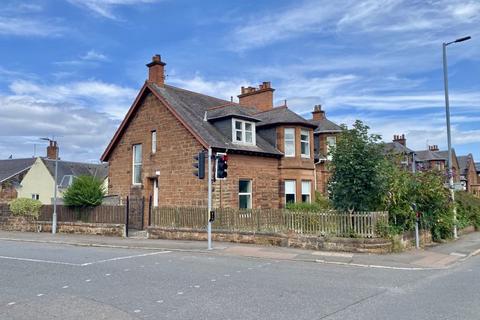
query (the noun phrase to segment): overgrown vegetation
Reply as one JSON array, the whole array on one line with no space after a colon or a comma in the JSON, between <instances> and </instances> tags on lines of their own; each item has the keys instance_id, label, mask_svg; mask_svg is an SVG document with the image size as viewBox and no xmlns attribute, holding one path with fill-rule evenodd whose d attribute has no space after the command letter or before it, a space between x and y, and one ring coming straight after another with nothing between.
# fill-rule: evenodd
<instances>
[{"instance_id":1,"label":"overgrown vegetation","mask_svg":"<svg viewBox=\"0 0 480 320\"><path fill-rule=\"evenodd\" d=\"M315 194L315 202L309 203L289 203L286 205L286 209L291 211L302 212L324 212L328 211L333 210L332 204L330 200L322 195L320 192L316 191Z\"/></svg>"},{"instance_id":2,"label":"overgrown vegetation","mask_svg":"<svg viewBox=\"0 0 480 320\"><path fill-rule=\"evenodd\" d=\"M477 229L480 229L480 199L467 192L456 192L455 197L457 213L458 228L464 228L468 226L473 226Z\"/></svg>"},{"instance_id":3,"label":"overgrown vegetation","mask_svg":"<svg viewBox=\"0 0 480 320\"><path fill-rule=\"evenodd\" d=\"M380 136L368 133L369 127L357 120L351 129L344 128L337 138L337 143L335 147L332 147L331 154L332 158L331 165L332 175L329 184L329 190L333 205L337 209L343 211L370 211L377 210L381 205L385 187L381 167L384 160L382 152L382 146L379 144Z\"/></svg>"},{"instance_id":4,"label":"overgrown vegetation","mask_svg":"<svg viewBox=\"0 0 480 320\"><path fill-rule=\"evenodd\" d=\"M71 186L65 191L64 196L64 202L68 207L85 208L94 207L102 204L103 199L105 195L105 191L103 187L102 181L94 177L90 176L80 176L75 178Z\"/></svg>"},{"instance_id":5,"label":"overgrown vegetation","mask_svg":"<svg viewBox=\"0 0 480 320\"><path fill-rule=\"evenodd\" d=\"M42 204L39 200L37 200L26 198L18 198L9 202L9 206L10 210L14 215L19 216L31 217L37 219L39 215Z\"/></svg>"}]
</instances>

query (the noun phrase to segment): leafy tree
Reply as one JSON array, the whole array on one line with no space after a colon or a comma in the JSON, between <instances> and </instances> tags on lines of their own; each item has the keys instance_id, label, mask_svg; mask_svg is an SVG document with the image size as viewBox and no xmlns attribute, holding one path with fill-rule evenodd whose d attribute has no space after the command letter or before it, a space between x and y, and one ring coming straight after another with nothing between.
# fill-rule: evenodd
<instances>
[{"instance_id":1,"label":"leafy tree","mask_svg":"<svg viewBox=\"0 0 480 320\"><path fill-rule=\"evenodd\" d=\"M39 215L42 204L39 200L36 200L28 198L18 198L9 202L9 207L13 214L19 216L29 216L37 219Z\"/></svg>"},{"instance_id":2,"label":"leafy tree","mask_svg":"<svg viewBox=\"0 0 480 320\"><path fill-rule=\"evenodd\" d=\"M105 195L105 191L102 184L102 181L94 177L90 176L80 176L75 178L71 186L65 191L64 196L64 201L67 206L81 208L93 207L97 206L101 204Z\"/></svg>"},{"instance_id":3,"label":"leafy tree","mask_svg":"<svg viewBox=\"0 0 480 320\"><path fill-rule=\"evenodd\" d=\"M338 138L336 147L333 147L331 153L332 158L331 165L332 174L329 183L329 189L334 207L340 210L352 210L356 211L371 210L376 210L381 206L384 193L385 193L385 183L381 168L385 161L382 151L382 146L379 142L381 136L367 133L370 128L357 119L351 130L344 127Z\"/></svg>"}]
</instances>

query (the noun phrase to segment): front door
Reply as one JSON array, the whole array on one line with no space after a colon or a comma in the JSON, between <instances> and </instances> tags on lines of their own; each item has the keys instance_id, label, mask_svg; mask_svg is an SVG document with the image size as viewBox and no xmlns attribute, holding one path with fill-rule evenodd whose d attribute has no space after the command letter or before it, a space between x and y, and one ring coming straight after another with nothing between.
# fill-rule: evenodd
<instances>
[{"instance_id":1,"label":"front door","mask_svg":"<svg viewBox=\"0 0 480 320\"><path fill-rule=\"evenodd\" d=\"M152 202L153 207L158 207L159 203L159 196L158 179L156 178L154 179L153 180L153 197Z\"/></svg>"}]
</instances>

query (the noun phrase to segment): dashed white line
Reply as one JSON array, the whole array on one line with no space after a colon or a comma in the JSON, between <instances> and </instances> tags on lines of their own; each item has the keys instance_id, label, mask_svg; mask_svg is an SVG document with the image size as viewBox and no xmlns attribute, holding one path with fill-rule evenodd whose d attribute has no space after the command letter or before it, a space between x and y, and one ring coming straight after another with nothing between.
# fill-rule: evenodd
<instances>
[{"instance_id":1,"label":"dashed white line","mask_svg":"<svg viewBox=\"0 0 480 320\"><path fill-rule=\"evenodd\" d=\"M157 300L156 302L159 303L163 303L165 301L161 300Z\"/></svg>"},{"instance_id":2,"label":"dashed white line","mask_svg":"<svg viewBox=\"0 0 480 320\"><path fill-rule=\"evenodd\" d=\"M45 294L39 293L41 294L37 294L37 297L40 297L44 295Z\"/></svg>"},{"instance_id":3,"label":"dashed white line","mask_svg":"<svg viewBox=\"0 0 480 320\"><path fill-rule=\"evenodd\" d=\"M200 288L200 285L194 285L194 288Z\"/></svg>"},{"instance_id":4,"label":"dashed white line","mask_svg":"<svg viewBox=\"0 0 480 320\"><path fill-rule=\"evenodd\" d=\"M61 288L64 289L65 289L69 287L70 286L66 285Z\"/></svg>"},{"instance_id":5,"label":"dashed white line","mask_svg":"<svg viewBox=\"0 0 480 320\"><path fill-rule=\"evenodd\" d=\"M130 270L128 269L124 269L125 272L128 272Z\"/></svg>"},{"instance_id":6,"label":"dashed white line","mask_svg":"<svg viewBox=\"0 0 480 320\"><path fill-rule=\"evenodd\" d=\"M111 275L110 273L106 273L105 276L107 276L107 277Z\"/></svg>"},{"instance_id":7,"label":"dashed white line","mask_svg":"<svg viewBox=\"0 0 480 320\"><path fill-rule=\"evenodd\" d=\"M215 279L211 279L211 282L215 282L217 280Z\"/></svg>"},{"instance_id":8,"label":"dashed white line","mask_svg":"<svg viewBox=\"0 0 480 320\"><path fill-rule=\"evenodd\" d=\"M180 291L176 293L178 294L176 295L183 295L184 292Z\"/></svg>"},{"instance_id":9,"label":"dashed white line","mask_svg":"<svg viewBox=\"0 0 480 320\"><path fill-rule=\"evenodd\" d=\"M91 282L91 279L86 279L85 282Z\"/></svg>"},{"instance_id":10,"label":"dashed white line","mask_svg":"<svg viewBox=\"0 0 480 320\"><path fill-rule=\"evenodd\" d=\"M225 274L224 277L230 277L230 275L229 274Z\"/></svg>"},{"instance_id":11,"label":"dashed white line","mask_svg":"<svg viewBox=\"0 0 480 320\"><path fill-rule=\"evenodd\" d=\"M133 311L135 312L133 313L139 313L142 311L138 309L137 309Z\"/></svg>"},{"instance_id":12,"label":"dashed white line","mask_svg":"<svg viewBox=\"0 0 480 320\"><path fill-rule=\"evenodd\" d=\"M17 303L15 302L11 302L7 304L9 306L14 305Z\"/></svg>"}]
</instances>

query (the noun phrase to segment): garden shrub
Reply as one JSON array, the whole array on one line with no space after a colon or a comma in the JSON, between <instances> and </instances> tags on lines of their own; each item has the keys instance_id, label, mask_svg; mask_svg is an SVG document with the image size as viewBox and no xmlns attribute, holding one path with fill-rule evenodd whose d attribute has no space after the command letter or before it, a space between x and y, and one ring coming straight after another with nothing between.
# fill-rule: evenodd
<instances>
[{"instance_id":1,"label":"garden shrub","mask_svg":"<svg viewBox=\"0 0 480 320\"><path fill-rule=\"evenodd\" d=\"M36 220L38 218L42 204L39 200L36 200L28 198L18 198L9 202L9 207L13 215L20 216L32 217Z\"/></svg>"},{"instance_id":2,"label":"garden shrub","mask_svg":"<svg viewBox=\"0 0 480 320\"><path fill-rule=\"evenodd\" d=\"M83 208L95 207L102 204L103 199L105 195L105 190L104 190L102 181L92 176L80 176L75 178L72 184L65 192L63 196L65 204L70 207Z\"/></svg>"}]
</instances>

